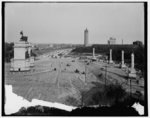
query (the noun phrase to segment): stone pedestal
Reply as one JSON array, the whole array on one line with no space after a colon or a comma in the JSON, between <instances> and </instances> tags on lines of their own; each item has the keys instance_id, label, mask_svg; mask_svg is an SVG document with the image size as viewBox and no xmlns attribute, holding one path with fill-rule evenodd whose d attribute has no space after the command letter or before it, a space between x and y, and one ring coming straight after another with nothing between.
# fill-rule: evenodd
<instances>
[{"instance_id":1,"label":"stone pedestal","mask_svg":"<svg viewBox=\"0 0 150 118\"><path fill-rule=\"evenodd\" d=\"M19 42L14 43L14 57L15 58L11 59L11 66L10 71L19 71L17 72L22 71L29 71L30 69L30 62L29 58L26 58L26 57L28 53L28 42L23 41L19 41Z\"/></svg>"},{"instance_id":2,"label":"stone pedestal","mask_svg":"<svg viewBox=\"0 0 150 118\"><path fill-rule=\"evenodd\" d=\"M132 52L131 57L131 67L129 75L129 77L134 78L136 78L136 71L134 67L134 54Z\"/></svg>"},{"instance_id":3,"label":"stone pedestal","mask_svg":"<svg viewBox=\"0 0 150 118\"><path fill-rule=\"evenodd\" d=\"M121 64L121 69L125 69L126 67L126 65L125 64Z\"/></svg>"},{"instance_id":4,"label":"stone pedestal","mask_svg":"<svg viewBox=\"0 0 150 118\"><path fill-rule=\"evenodd\" d=\"M129 75L129 77L134 78L136 78L136 70L135 69L131 69Z\"/></svg>"},{"instance_id":5,"label":"stone pedestal","mask_svg":"<svg viewBox=\"0 0 150 118\"><path fill-rule=\"evenodd\" d=\"M32 57L34 56L30 57L30 66L33 67L34 65L34 57Z\"/></svg>"}]
</instances>

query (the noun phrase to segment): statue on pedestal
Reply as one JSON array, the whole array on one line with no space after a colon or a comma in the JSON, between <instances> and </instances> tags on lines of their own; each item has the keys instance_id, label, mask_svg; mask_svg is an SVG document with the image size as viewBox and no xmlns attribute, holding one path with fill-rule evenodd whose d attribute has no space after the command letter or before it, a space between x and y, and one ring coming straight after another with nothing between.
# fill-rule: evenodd
<instances>
[{"instance_id":1,"label":"statue on pedestal","mask_svg":"<svg viewBox=\"0 0 150 118\"><path fill-rule=\"evenodd\" d=\"M24 41L27 42L27 38L29 38L27 36L23 36L23 31L21 31L20 34L21 36L20 41Z\"/></svg>"}]
</instances>

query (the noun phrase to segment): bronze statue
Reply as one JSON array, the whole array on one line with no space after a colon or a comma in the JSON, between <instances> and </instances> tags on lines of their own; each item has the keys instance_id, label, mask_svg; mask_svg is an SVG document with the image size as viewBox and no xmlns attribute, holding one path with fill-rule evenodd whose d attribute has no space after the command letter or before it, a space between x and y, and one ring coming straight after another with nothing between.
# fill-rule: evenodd
<instances>
[{"instance_id":1,"label":"bronze statue","mask_svg":"<svg viewBox=\"0 0 150 118\"><path fill-rule=\"evenodd\" d=\"M27 36L23 36L23 31L21 31L20 34L21 36L20 41L24 41L27 42L27 38L29 38Z\"/></svg>"}]
</instances>

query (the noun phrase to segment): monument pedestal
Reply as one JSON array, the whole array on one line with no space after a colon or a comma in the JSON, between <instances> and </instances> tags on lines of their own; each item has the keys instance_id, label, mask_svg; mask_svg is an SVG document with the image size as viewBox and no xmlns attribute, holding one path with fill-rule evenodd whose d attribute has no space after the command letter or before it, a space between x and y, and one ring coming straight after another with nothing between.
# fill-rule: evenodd
<instances>
[{"instance_id":1,"label":"monument pedestal","mask_svg":"<svg viewBox=\"0 0 150 118\"><path fill-rule=\"evenodd\" d=\"M30 57L30 67L33 67L34 65L34 57Z\"/></svg>"},{"instance_id":2,"label":"monument pedestal","mask_svg":"<svg viewBox=\"0 0 150 118\"><path fill-rule=\"evenodd\" d=\"M120 68L121 66L121 69L125 69L126 67L126 65L125 64L121 64Z\"/></svg>"},{"instance_id":3,"label":"monument pedestal","mask_svg":"<svg viewBox=\"0 0 150 118\"><path fill-rule=\"evenodd\" d=\"M129 77L134 78L136 78L136 71L133 67L133 70L132 68L129 74Z\"/></svg>"},{"instance_id":4,"label":"monument pedestal","mask_svg":"<svg viewBox=\"0 0 150 118\"><path fill-rule=\"evenodd\" d=\"M113 64L114 63L111 59L109 62L109 64Z\"/></svg>"},{"instance_id":5,"label":"monument pedestal","mask_svg":"<svg viewBox=\"0 0 150 118\"><path fill-rule=\"evenodd\" d=\"M16 72L24 71L28 71L30 70L30 66L33 66L34 64L34 57L31 57L31 44L27 41L28 37L24 36L23 37L23 32L20 32L21 36L22 35L19 41L15 43L14 44L14 57L15 58L11 59L11 66L10 71L18 71Z\"/></svg>"}]
</instances>

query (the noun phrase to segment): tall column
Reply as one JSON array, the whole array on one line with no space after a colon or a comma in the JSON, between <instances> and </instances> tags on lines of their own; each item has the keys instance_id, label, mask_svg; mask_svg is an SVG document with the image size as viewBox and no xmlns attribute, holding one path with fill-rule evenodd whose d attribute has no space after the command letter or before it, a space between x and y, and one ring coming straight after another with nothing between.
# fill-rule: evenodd
<instances>
[{"instance_id":1,"label":"tall column","mask_svg":"<svg viewBox=\"0 0 150 118\"><path fill-rule=\"evenodd\" d=\"M112 49L110 49L110 55L109 62L110 64L113 63L112 58Z\"/></svg>"},{"instance_id":2,"label":"tall column","mask_svg":"<svg viewBox=\"0 0 150 118\"><path fill-rule=\"evenodd\" d=\"M131 69L134 69L134 54L132 52L131 57Z\"/></svg>"},{"instance_id":3,"label":"tall column","mask_svg":"<svg viewBox=\"0 0 150 118\"><path fill-rule=\"evenodd\" d=\"M95 56L95 48L93 48L93 59Z\"/></svg>"},{"instance_id":4,"label":"tall column","mask_svg":"<svg viewBox=\"0 0 150 118\"><path fill-rule=\"evenodd\" d=\"M131 57L131 67L129 75L129 77L136 78L136 71L134 67L134 54L132 52Z\"/></svg>"},{"instance_id":5,"label":"tall column","mask_svg":"<svg viewBox=\"0 0 150 118\"><path fill-rule=\"evenodd\" d=\"M121 64L121 68L125 68L126 67L124 63L124 51L122 49L122 57Z\"/></svg>"}]
</instances>

